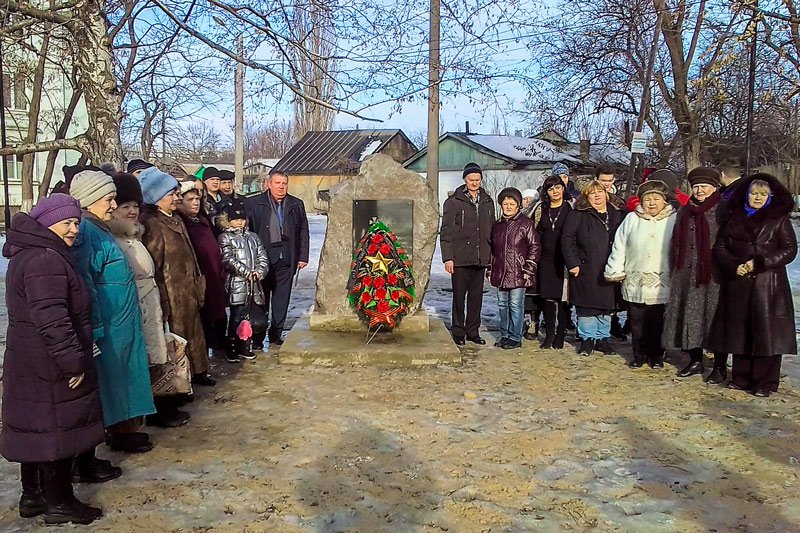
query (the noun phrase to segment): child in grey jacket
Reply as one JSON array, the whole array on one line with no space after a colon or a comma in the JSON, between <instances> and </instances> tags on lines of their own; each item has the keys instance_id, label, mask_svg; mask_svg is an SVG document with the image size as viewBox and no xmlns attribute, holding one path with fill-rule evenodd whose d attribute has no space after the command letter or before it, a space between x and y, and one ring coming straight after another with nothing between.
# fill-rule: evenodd
<instances>
[{"instance_id":1,"label":"child in grey jacket","mask_svg":"<svg viewBox=\"0 0 800 533\"><path fill-rule=\"evenodd\" d=\"M222 255L223 268L226 273L226 288L230 310L230 318L228 328L229 343L225 358L232 363L240 362L240 358L254 359L255 355L250 346L253 336L266 332L265 300L261 282L266 277L269 267L268 256L258 235L248 230L244 204L239 199L226 207L218 221L222 230L219 239ZM250 323L250 332L241 333L239 325L246 319Z\"/></svg>"}]
</instances>

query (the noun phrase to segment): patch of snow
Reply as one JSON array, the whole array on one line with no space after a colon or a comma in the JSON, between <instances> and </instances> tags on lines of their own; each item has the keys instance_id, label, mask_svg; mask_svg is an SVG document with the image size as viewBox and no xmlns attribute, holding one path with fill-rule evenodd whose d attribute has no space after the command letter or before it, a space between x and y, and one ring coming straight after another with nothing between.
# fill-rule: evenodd
<instances>
[{"instance_id":1,"label":"patch of snow","mask_svg":"<svg viewBox=\"0 0 800 533\"><path fill-rule=\"evenodd\" d=\"M565 162L580 163L580 160L562 151L554 145L544 140L516 136L494 135L464 135L468 140L485 147L501 155L520 161Z\"/></svg>"},{"instance_id":2,"label":"patch of snow","mask_svg":"<svg viewBox=\"0 0 800 533\"><path fill-rule=\"evenodd\" d=\"M359 158L359 161L363 161L367 156L374 154L377 149L384 143L380 140L374 140L367 145L363 150Z\"/></svg>"}]
</instances>

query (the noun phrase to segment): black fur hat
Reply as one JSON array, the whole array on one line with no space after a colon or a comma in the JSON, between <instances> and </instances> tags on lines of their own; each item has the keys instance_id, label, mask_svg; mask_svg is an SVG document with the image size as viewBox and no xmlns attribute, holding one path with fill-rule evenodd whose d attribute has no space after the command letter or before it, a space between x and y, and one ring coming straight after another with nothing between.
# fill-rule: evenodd
<instances>
[{"instance_id":1,"label":"black fur hat","mask_svg":"<svg viewBox=\"0 0 800 533\"><path fill-rule=\"evenodd\" d=\"M140 183L136 177L128 173L117 173L113 178L116 189L116 196L115 200L118 205L133 201L137 203L141 206L143 203L143 197Z\"/></svg>"},{"instance_id":2,"label":"black fur hat","mask_svg":"<svg viewBox=\"0 0 800 533\"><path fill-rule=\"evenodd\" d=\"M229 221L240 219L247 219L247 216L245 206L243 202L238 200L234 200L231 204L227 205L223 210L224 215L226 216Z\"/></svg>"}]
</instances>

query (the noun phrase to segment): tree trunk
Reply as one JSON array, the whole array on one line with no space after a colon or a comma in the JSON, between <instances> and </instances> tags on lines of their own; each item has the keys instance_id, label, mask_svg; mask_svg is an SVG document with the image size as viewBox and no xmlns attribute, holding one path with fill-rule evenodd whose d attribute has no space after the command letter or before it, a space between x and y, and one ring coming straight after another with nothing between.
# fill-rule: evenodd
<instances>
[{"instance_id":1,"label":"tree trunk","mask_svg":"<svg viewBox=\"0 0 800 533\"><path fill-rule=\"evenodd\" d=\"M66 138L74 113L81 98L81 91L73 83L73 90L70 101L65 111L58 129L56 133L56 139L62 139ZM50 150L48 154L45 167L39 187L39 196L47 195L49 190L59 150Z\"/></svg>"},{"instance_id":2,"label":"tree trunk","mask_svg":"<svg viewBox=\"0 0 800 533\"><path fill-rule=\"evenodd\" d=\"M89 146L89 157L94 164L108 161L120 166L123 156L120 135L121 109L118 97L114 69L114 60L103 11L103 2L96 0L79 0L72 10L73 16L69 24L76 51L75 60L79 75L79 82L87 109L88 121L87 139Z\"/></svg>"},{"instance_id":3,"label":"tree trunk","mask_svg":"<svg viewBox=\"0 0 800 533\"><path fill-rule=\"evenodd\" d=\"M36 143L38 130L45 72L45 66L49 49L50 40L51 24L46 21L45 30L33 79L33 90L28 115L27 135L25 139L25 143ZM28 213L32 209L34 202L33 190L34 170L37 154L31 153L23 155L23 164L21 184L21 211Z\"/></svg>"}]
</instances>

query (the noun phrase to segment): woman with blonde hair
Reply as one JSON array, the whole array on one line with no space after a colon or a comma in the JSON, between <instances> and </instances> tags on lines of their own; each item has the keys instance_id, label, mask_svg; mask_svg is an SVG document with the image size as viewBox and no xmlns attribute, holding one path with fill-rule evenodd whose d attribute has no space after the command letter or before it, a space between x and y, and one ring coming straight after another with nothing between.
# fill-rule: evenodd
<instances>
[{"instance_id":1,"label":"woman with blonde hair","mask_svg":"<svg viewBox=\"0 0 800 533\"><path fill-rule=\"evenodd\" d=\"M569 301L575 306L578 318L578 334L581 339L579 355L590 355L594 349L606 354L614 353L608 341L610 335L611 315L616 306L614 283L607 281L603 275L616 231L625 215L610 204L607 189L597 181L592 181L584 187L573 209L568 215L561 235L562 253L570 276L569 287Z\"/></svg>"}]
</instances>

